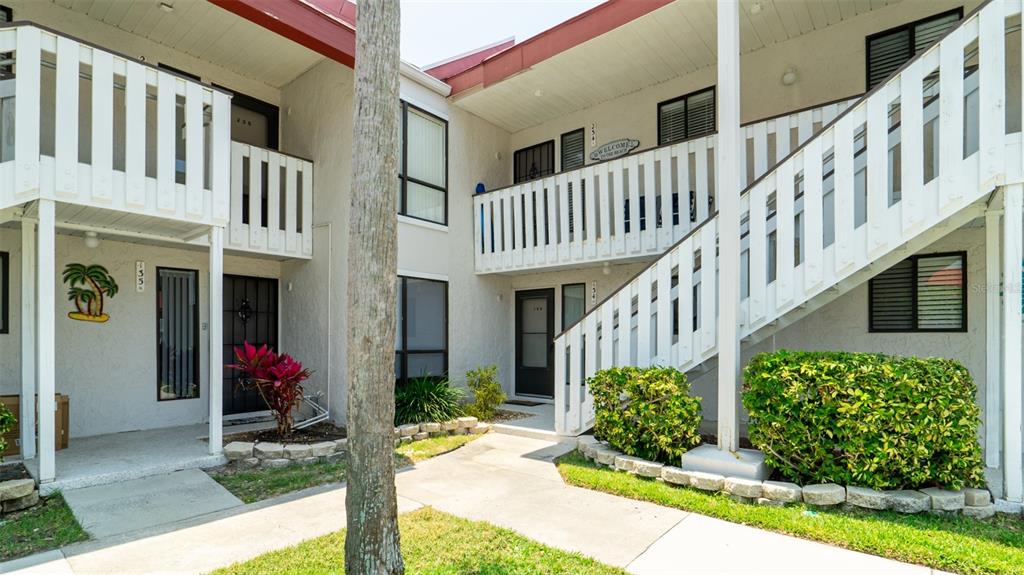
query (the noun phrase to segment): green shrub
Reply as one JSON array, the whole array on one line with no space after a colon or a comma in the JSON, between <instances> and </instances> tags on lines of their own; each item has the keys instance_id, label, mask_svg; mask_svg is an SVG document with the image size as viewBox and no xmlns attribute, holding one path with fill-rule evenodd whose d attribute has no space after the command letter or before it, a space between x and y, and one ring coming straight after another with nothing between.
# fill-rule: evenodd
<instances>
[{"instance_id":1,"label":"green shrub","mask_svg":"<svg viewBox=\"0 0 1024 575\"><path fill-rule=\"evenodd\" d=\"M614 448L626 454L661 462L679 465L680 455L701 442L698 429L702 418L700 398L689 396L689 386L685 374L673 368L653 367L649 368L620 367L598 371L587 381L594 399L595 418L594 431L596 437L606 441Z\"/></svg>"},{"instance_id":2,"label":"green shrub","mask_svg":"<svg viewBox=\"0 0 1024 575\"><path fill-rule=\"evenodd\" d=\"M396 404L395 417L395 425L424 422L441 422L448 421L461 415L462 411L461 402L464 390L451 387L448 379L432 377L425 377L410 380L407 384L395 388L395 400Z\"/></svg>"},{"instance_id":3,"label":"green shrub","mask_svg":"<svg viewBox=\"0 0 1024 575\"><path fill-rule=\"evenodd\" d=\"M967 369L957 361L937 358L891 357L878 354L837 352L796 352L784 350L756 355L744 370L743 403L750 415L749 432L751 443L765 453L768 464L789 479L800 483L833 482L879 489L915 488L936 485L953 489L984 484L981 454L977 436L980 410L975 402L976 387Z\"/></svg>"},{"instance_id":4,"label":"green shrub","mask_svg":"<svg viewBox=\"0 0 1024 575\"><path fill-rule=\"evenodd\" d=\"M15 426L16 420L13 414L2 404L0 404L0 453L3 453L6 449L6 442L3 436ZM2 461L2 456L0 456L0 461Z\"/></svg>"},{"instance_id":5,"label":"green shrub","mask_svg":"<svg viewBox=\"0 0 1024 575\"><path fill-rule=\"evenodd\" d=\"M474 401L466 406L465 410L468 415L476 417L481 420L490 420L494 418L498 408L507 398L497 378L498 366L493 364L471 370L466 373L468 387L473 391Z\"/></svg>"}]
</instances>

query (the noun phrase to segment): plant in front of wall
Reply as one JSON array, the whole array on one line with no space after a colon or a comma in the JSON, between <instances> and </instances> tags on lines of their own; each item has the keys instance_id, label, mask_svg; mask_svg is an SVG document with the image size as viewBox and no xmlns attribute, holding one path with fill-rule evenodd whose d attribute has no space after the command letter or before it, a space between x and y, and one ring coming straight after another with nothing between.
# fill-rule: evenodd
<instances>
[{"instance_id":1,"label":"plant in front of wall","mask_svg":"<svg viewBox=\"0 0 1024 575\"><path fill-rule=\"evenodd\" d=\"M0 405L0 461L2 461L2 454L6 449L7 447L4 435L14 427L16 423L16 419L9 409L1 403Z\"/></svg>"},{"instance_id":2,"label":"plant in front of wall","mask_svg":"<svg viewBox=\"0 0 1024 575\"><path fill-rule=\"evenodd\" d=\"M256 389L275 417L278 436L285 437L290 435L293 422L292 412L302 400L304 391L302 383L312 375L312 371L305 368L288 354L277 354L266 345L257 348L246 341L241 348L235 347L236 363L226 366L241 371L246 376L241 383L243 387Z\"/></svg>"},{"instance_id":3,"label":"plant in front of wall","mask_svg":"<svg viewBox=\"0 0 1024 575\"><path fill-rule=\"evenodd\" d=\"M493 364L486 366L481 366L466 373L468 387L473 391L474 401L466 406L466 413L481 420L488 421L494 418L499 407L507 398L498 379L498 366Z\"/></svg>"},{"instance_id":4,"label":"plant in front of wall","mask_svg":"<svg viewBox=\"0 0 1024 575\"><path fill-rule=\"evenodd\" d=\"M65 268L62 275L63 282L69 285L68 300L74 303L76 310L68 313L68 318L76 320L98 322L105 322L110 318L104 311L105 299L113 298L118 292L118 284L103 266L95 264L87 266L79 263L70 263Z\"/></svg>"},{"instance_id":5,"label":"plant in front of wall","mask_svg":"<svg viewBox=\"0 0 1024 575\"><path fill-rule=\"evenodd\" d=\"M461 400L463 396L463 389L452 387L447 378L427 376L411 379L405 385L395 386L395 425L425 422L444 422L452 420L462 414Z\"/></svg>"}]
</instances>

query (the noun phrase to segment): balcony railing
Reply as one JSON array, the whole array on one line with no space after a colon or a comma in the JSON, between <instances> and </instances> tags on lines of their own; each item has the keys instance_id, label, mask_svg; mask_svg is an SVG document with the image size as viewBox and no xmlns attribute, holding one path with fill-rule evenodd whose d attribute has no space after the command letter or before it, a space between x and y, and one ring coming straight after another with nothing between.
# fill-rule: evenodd
<instances>
[{"instance_id":1,"label":"balcony railing","mask_svg":"<svg viewBox=\"0 0 1024 575\"><path fill-rule=\"evenodd\" d=\"M0 28L0 208L18 205L39 198L168 219L200 225L226 225L229 217L230 139L230 97L226 92L29 23L13 23Z\"/></svg>"},{"instance_id":2,"label":"balcony railing","mask_svg":"<svg viewBox=\"0 0 1024 575\"><path fill-rule=\"evenodd\" d=\"M232 141L231 174L231 209L227 248L293 257L312 257L313 164L309 161L275 151Z\"/></svg>"},{"instance_id":3,"label":"balcony railing","mask_svg":"<svg viewBox=\"0 0 1024 575\"><path fill-rule=\"evenodd\" d=\"M663 252L714 213L717 190L713 172L717 136L712 134L660 147L474 196L474 248L476 273L488 273L535 270L590 263L653 257ZM759 177L848 107L856 97L744 125L746 145L742 156L743 186Z\"/></svg>"}]
</instances>

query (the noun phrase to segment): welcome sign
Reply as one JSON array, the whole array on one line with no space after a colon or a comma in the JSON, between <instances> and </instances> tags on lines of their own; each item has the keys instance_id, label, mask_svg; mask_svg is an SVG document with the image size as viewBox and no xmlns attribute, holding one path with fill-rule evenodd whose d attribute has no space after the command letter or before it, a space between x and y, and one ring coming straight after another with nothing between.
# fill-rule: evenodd
<instances>
[{"instance_id":1,"label":"welcome sign","mask_svg":"<svg viewBox=\"0 0 1024 575\"><path fill-rule=\"evenodd\" d=\"M592 151L589 157L594 161L604 161L620 157L627 154L638 147L640 142L637 140L626 138L621 138L607 143Z\"/></svg>"}]
</instances>

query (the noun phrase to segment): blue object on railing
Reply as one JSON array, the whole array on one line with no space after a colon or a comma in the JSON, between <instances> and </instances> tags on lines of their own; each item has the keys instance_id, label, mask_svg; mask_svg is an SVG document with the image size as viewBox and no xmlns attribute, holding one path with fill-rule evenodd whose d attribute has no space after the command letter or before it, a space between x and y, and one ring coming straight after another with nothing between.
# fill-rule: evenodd
<instances>
[{"instance_id":1,"label":"blue object on railing","mask_svg":"<svg viewBox=\"0 0 1024 575\"><path fill-rule=\"evenodd\" d=\"M480 194L485 192L485 185L481 182L476 185L475 192L476 194Z\"/></svg>"}]
</instances>

